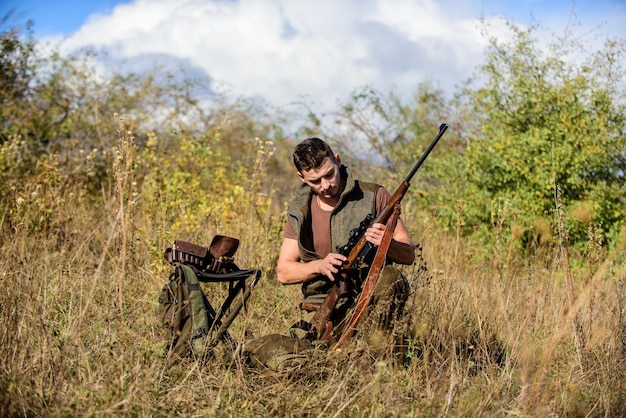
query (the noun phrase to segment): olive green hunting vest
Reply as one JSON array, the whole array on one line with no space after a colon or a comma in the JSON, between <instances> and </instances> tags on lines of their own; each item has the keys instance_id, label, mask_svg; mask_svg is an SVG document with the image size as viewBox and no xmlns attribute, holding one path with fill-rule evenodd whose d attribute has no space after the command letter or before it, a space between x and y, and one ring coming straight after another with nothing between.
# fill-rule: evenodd
<instances>
[{"instance_id":1,"label":"olive green hunting vest","mask_svg":"<svg viewBox=\"0 0 626 418\"><path fill-rule=\"evenodd\" d=\"M360 181L353 179L345 166L341 166L341 175L346 181L346 186L331 214L331 251L337 251L337 247L347 244L350 230L355 229L368 214L376 215L376 196L379 185ZM314 192L305 184L303 184L290 204L288 210L288 220L298 236L300 258L302 262L308 262L321 258L314 252L312 232L310 222L310 207ZM321 276L311 281L304 283L302 287L303 294L307 296L328 292L332 284L325 276Z\"/></svg>"}]
</instances>

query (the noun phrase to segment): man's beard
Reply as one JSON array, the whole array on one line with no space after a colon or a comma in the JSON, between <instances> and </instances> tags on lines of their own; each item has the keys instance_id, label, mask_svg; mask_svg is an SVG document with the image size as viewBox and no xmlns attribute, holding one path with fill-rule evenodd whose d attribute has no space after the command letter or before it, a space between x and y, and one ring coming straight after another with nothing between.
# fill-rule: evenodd
<instances>
[{"instance_id":1,"label":"man's beard","mask_svg":"<svg viewBox=\"0 0 626 418\"><path fill-rule=\"evenodd\" d=\"M326 192L322 192L318 193L318 196L325 199L333 199L339 197L339 196L343 191L345 187L345 180L341 178L341 181L336 185L332 187Z\"/></svg>"},{"instance_id":2,"label":"man's beard","mask_svg":"<svg viewBox=\"0 0 626 418\"><path fill-rule=\"evenodd\" d=\"M335 197L336 197L338 189L337 187L333 187L327 191L323 191L319 193L319 196L326 199L331 199Z\"/></svg>"}]
</instances>

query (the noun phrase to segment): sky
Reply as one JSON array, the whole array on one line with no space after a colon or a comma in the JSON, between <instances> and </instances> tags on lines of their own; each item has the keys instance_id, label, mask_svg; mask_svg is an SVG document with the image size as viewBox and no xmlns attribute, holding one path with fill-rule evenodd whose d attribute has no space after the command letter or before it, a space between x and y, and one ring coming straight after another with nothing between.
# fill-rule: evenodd
<instances>
[{"instance_id":1,"label":"sky","mask_svg":"<svg viewBox=\"0 0 626 418\"><path fill-rule=\"evenodd\" d=\"M401 96L411 94L421 82L432 82L446 91L450 91L473 73L483 60L486 41L482 29L487 29L490 36L507 38L503 17L521 26L540 25L548 40L550 33L562 34L566 29L598 46L608 37L626 39L626 0L264 0L0 0L0 19L4 16L3 29L11 25L22 25L28 18L34 22L33 31L38 42L64 54L89 46L107 52L108 61L102 65L122 62L134 69L165 63L169 70L210 77L212 88L238 96L261 98L278 107L287 107L303 100L328 108L346 99L357 89L368 86L383 91L393 90Z\"/></svg>"}]
</instances>

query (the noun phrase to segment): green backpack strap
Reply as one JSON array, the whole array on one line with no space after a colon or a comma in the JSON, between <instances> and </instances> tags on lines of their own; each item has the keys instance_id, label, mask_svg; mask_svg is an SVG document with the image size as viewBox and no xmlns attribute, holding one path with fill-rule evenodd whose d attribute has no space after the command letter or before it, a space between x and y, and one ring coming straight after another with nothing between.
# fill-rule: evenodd
<instances>
[{"instance_id":1,"label":"green backpack strap","mask_svg":"<svg viewBox=\"0 0 626 418\"><path fill-rule=\"evenodd\" d=\"M206 297L202 291L197 277L193 269L186 265L180 263L179 267L182 274L184 275L188 293L189 307L191 318L191 332L189 342L193 355L203 356L209 348L206 343L206 337L209 333L212 323L207 308Z\"/></svg>"}]
</instances>

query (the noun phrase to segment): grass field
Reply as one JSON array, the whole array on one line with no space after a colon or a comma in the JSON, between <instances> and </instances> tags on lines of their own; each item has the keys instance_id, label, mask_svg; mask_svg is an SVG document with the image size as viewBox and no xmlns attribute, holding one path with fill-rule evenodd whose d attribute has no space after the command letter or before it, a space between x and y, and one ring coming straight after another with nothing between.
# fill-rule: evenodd
<instances>
[{"instance_id":1,"label":"grass field","mask_svg":"<svg viewBox=\"0 0 626 418\"><path fill-rule=\"evenodd\" d=\"M623 240L613 252L605 249L590 229L589 251L584 257L560 245L538 248L522 258L508 247L474 248L462 239L407 221L421 247L417 263L404 271L413 286L404 320L396 327L401 347L388 346L383 357L373 358L370 348L358 336L349 350L314 359L300 368L277 373L249 366L237 352L222 350L207 365L191 360L168 366L162 330L155 314L158 295L172 269L160 254L170 242L161 237L162 227L141 206L113 193L98 204L75 192L58 195L33 191L30 195L6 197L1 229L0 288L0 411L3 416L499 416L623 416L626 412L626 318L626 272ZM230 331L236 342L283 331L300 317L296 307L299 289L280 286L273 275L281 237L257 232L243 219L226 232L202 227L194 237L178 236L206 245L215 233L229 234L243 240L235 261L243 268L259 267L265 272L252 296L249 309L236 320ZM204 285L210 300L216 301L225 294L220 285ZM553 232L558 240L567 225Z\"/></svg>"}]
</instances>

